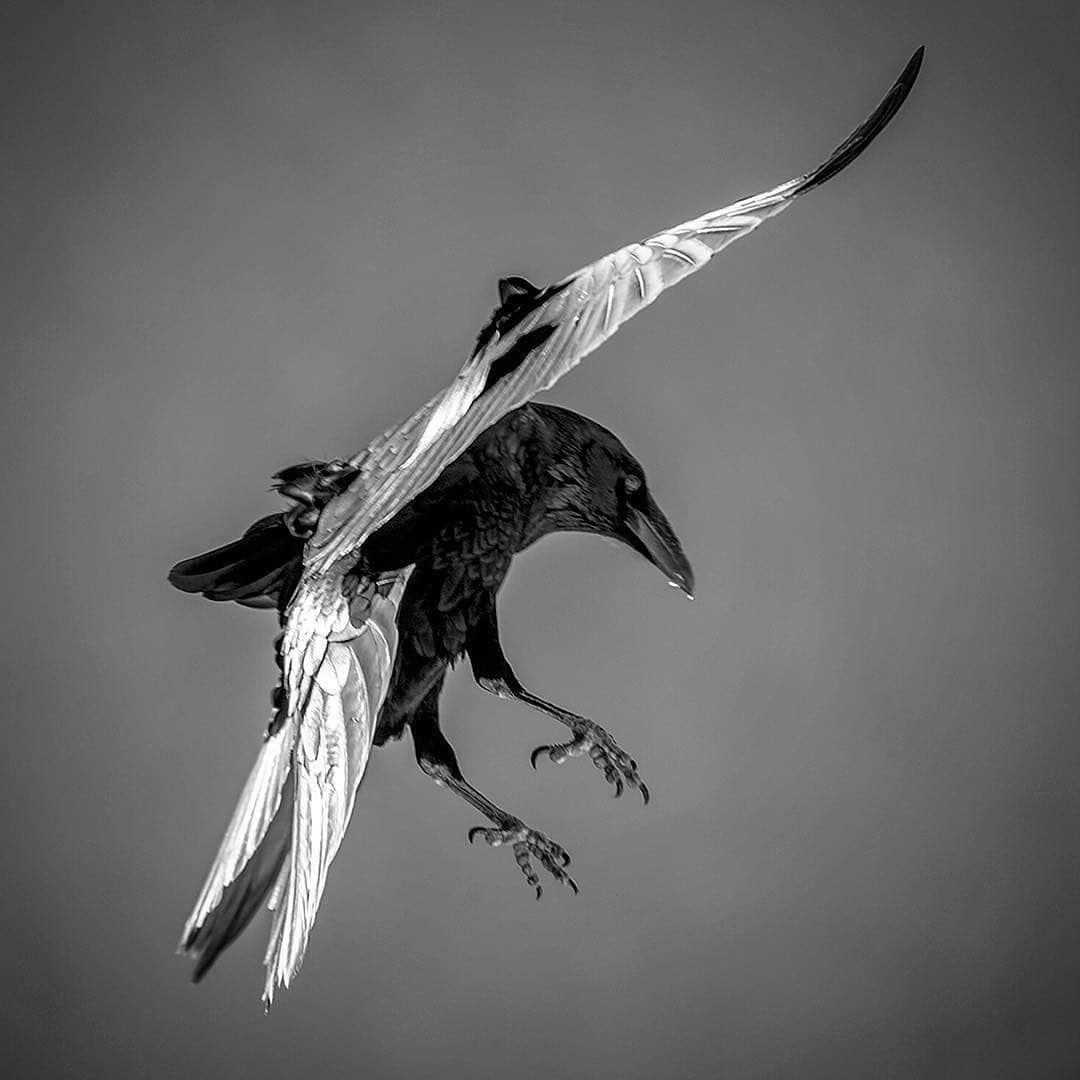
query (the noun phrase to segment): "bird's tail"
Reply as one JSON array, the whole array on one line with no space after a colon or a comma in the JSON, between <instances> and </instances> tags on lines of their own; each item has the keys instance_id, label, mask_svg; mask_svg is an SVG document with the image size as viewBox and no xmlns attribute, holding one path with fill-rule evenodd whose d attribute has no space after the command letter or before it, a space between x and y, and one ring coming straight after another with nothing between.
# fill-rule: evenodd
<instances>
[{"instance_id":1,"label":"bird's tail","mask_svg":"<svg viewBox=\"0 0 1080 1080\"><path fill-rule=\"evenodd\" d=\"M169 582L183 592L198 593L214 601L235 601L250 607L272 607L277 605L279 597L289 595L298 575L303 554L304 539L288 529L286 513L278 513L259 520L239 539L209 552L178 562L169 573Z\"/></svg>"},{"instance_id":2,"label":"bird's tail","mask_svg":"<svg viewBox=\"0 0 1080 1080\"><path fill-rule=\"evenodd\" d=\"M304 545L315 529L321 510L329 500L349 487L356 470L339 460L306 462L284 469L275 475L274 488L294 505L287 511L265 517L256 522L239 539L209 552L178 562L169 573L169 582L182 591L201 594L214 601L235 601L249 607L281 607L287 602L300 578Z\"/></svg>"},{"instance_id":3,"label":"bird's tail","mask_svg":"<svg viewBox=\"0 0 1080 1080\"><path fill-rule=\"evenodd\" d=\"M388 688L396 647L396 615L407 577L407 571L366 585L350 606L350 626L328 644L302 709L276 718L243 791L199 897L181 935L179 950L196 958L194 978L201 978L224 948L241 933L265 901L274 913L267 952L264 997L268 1008L277 986L287 986L299 969L324 888L328 868L340 845L369 756L378 713Z\"/></svg>"}]
</instances>

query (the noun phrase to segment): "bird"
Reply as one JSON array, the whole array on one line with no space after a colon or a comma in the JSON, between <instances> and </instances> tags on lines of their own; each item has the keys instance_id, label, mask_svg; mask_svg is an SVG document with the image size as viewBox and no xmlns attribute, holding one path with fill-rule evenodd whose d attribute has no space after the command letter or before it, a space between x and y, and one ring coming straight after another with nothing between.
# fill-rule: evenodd
<instances>
[{"instance_id":1,"label":"bird","mask_svg":"<svg viewBox=\"0 0 1080 1080\"><path fill-rule=\"evenodd\" d=\"M373 741L377 747L410 729L419 768L488 817L493 827L474 827L468 834L493 846L511 844L518 864L539 899L544 889L530 859L535 859L558 881L577 891L566 849L487 798L466 780L439 723L439 699L448 668L466 655L478 686L502 698L519 700L567 725L573 735L569 743L537 747L531 762L543 754L558 763L587 753L621 796L625 783L650 798L635 762L601 725L526 690L507 660L499 638L496 598L515 556L552 532L594 533L623 543L647 559L688 596L692 596L694 574L675 532L649 490L643 467L612 432L579 413L553 405L530 404L517 408L487 430L426 489L364 543L356 576L380 579L412 567L396 616L397 648L390 683L375 726ZM277 490L294 503L292 509L259 520L237 541L174 565L168 579L178 589L213 599L282 610L302 570L303 546L325 504L351 481L351 471L340 462L307 462L276 474ZM290 831L270 829L249 866L227 889L219 906L184 939L183 948L195 958L194 977L199 980L263 905L289 853ZM274 692L271 733L280 725L283 702L280 684Z\"/></svg>"},{"instance_id":2,"label":"bird","mask_svg":"<svg viewBox=\"0 0 1080 1080\"><path fill-rule=\"evenodd\" d=\"M255 606L278 605L281 623L277 654L281 674L273 721L181 939L182 949L239 881L273 876L267 902L274 912L264 997L268 1007L278 986L287 986L299 969L326 882L328 868L340 845L398 660L397 615L412 568L382 573L366 565L361 554L371 538L438 478L483 431L552 385L676 282L703 268L717 254L837 175L859 157L896 115L916 82L925 54L919 47L877 107L821 165L786 182L628 244L545 287L516 276L500 281L500 302L453 381L406 420L389 428L352 457L333 463L329 474L294 473L281 482L304 496L291 520L295 528L305 522L302 557L272 600L265 596L236 597ZM289 856L279 868L262 863L265 836L290 831ZM328 486L329 501L318 503L305 485L322 486L335 471L346 483ZM276 524L264 522L252 527L282 536ZM281 568L269 557L264 573L271 577ZM515 697L511 682L499 690Z\"/></svg>"}]
</instances>

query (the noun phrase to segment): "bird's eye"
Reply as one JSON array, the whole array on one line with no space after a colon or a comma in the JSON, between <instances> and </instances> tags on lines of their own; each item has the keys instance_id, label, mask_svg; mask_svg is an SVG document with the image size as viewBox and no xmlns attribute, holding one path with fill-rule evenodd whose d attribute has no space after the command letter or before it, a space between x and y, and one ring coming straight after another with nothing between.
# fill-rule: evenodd
<instances>
[{"instance_id":1,"label":"bird's eye","mask_svg":"<svg viewBox=\"0 0 1080 1080\"><path fill-rule=\"evenodd\" d=\"M626 476L624 483L625 491L629 494L634 493L640 489L642 485L641 479L633 474L630 474Z\"/></svg>"}]
</instances>

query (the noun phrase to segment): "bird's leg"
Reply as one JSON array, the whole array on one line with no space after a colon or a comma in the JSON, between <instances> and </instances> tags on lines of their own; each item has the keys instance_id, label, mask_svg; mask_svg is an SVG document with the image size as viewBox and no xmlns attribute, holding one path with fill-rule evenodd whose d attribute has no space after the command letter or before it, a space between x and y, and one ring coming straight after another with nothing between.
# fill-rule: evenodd
<instances>
[{"instance_id":1,"label":"bird's leg","mask_svg":"<svg viewBox=\"0 0 1080 1080\"><path fill-rule=\"evenodd\" d=\"M468 836L471 844L479 835L492 847L511 843L516 861L529 884L536 889L537 900L541 897L543 890L531 861L534 857L555 879L578 892L578 886L565 870L571 860L566 851L542 833L527 826L519 819L491 802L462 776L455 753L439 727L437 707L441 678L410 719L409 724L412 731L418 766L439 784L452 790L492 822L494 827L478 826L470 829Z\"/></svg>"},{"instance_id":2,"label":"bird's leg","mask_svg":"<svg viewBox=\"0 0 1080 1080\"><path fill-rule=\"evenodd\" d=\"M409 650L398 647L389 689L378 716L374 737L374 745L381 746L390 738L399 739L415 713L426 705L428 697L433 694L437 719L437 701L445 677L447 665L445 661L417 656Z\"/></svg>"},{"instance_id":3,"label":"bird's leg","mask_svg":"<svg viewBox=\"0 0 1080 1080\"><path fill-rule=\"evenodd\" d=\"M534 768L539 757L545 753L557 765L572 757L587 755L615 789L616 797L622 795L624 784L639 790L647 805L650 791L638 773L637 764L602 726L587 718L545 700L525 688L516 676L503 652L499 637L495 607L493 598L483 618L476 620L470 628L467 649L476 682L484 689L504 699L515 699L545 713L570 728L574 736L568 743L538 746L532 753L530 759Z\"/></svg>"}]
</instances>

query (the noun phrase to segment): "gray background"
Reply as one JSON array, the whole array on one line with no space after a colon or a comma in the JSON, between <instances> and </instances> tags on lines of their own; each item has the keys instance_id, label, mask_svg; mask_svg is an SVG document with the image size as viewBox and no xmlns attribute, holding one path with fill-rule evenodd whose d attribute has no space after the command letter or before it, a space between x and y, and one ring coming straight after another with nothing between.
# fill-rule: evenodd
<instances>
[{"instance_id":1,"label":"gray background","mask_svg":"<svg viewBox=\"0 0 1080 1080\"><path fill-rule=\"evenodd\" d=\"M5 15L3 81L5 624L4 876L5 1068L20 1076L708 1077L1061 1076L1080 1068L1077 830L1077 343L1078 19L1075 4L711 4L366 5L33 5ZM265 1020L258 1004L265 925L246 936L197 990L171 951L260 738L272 675L272 617L180 596L163 579L172 561L228 539L276 503L265 491L271 471L302 458L351 452L447 382L493 305L498 274L549 281L628 240L786 179L819 161L878 101L914 47L927 43L927 65L907 107L862 161L658 303L551 395L613 427L642 460L698 571L698 601L689 605L633 554L587 537L554 537L518 561L501 601L507 651L532 686L605 722L640 761L655 802L616 801L584 762L530 772L527 751L562 730L528 710L489 699L460 671L443 699L447 727L474 782L571 849L583 891L532 899L508 853L467 847L473 813L418 773L407 742L377 755L331 879L302 978Z\"/></svg>"}]
</instances>

